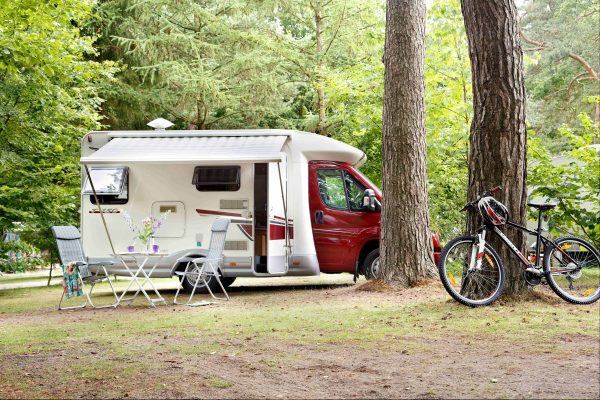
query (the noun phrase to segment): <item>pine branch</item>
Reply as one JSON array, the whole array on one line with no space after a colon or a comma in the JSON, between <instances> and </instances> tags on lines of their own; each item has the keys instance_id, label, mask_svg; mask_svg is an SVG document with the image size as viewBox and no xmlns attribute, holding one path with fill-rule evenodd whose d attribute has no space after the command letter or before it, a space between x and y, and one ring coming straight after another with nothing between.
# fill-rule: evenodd
<instances>
[{"instance_id":1,"label":"pine branch","mask_svg":"<svg viewBox=\"0 0 600 400\"><path fill-rule=\"evenodd\" d=\"M569 100L570 100L570 93L573 86L575 82L579 82L579 80L589 73L586 72L583 72L574 77L571 81L568 87L566 94L566 99ZM588 79L592 79L589 77L585 78Z\"/></svg>"}]
</instances>

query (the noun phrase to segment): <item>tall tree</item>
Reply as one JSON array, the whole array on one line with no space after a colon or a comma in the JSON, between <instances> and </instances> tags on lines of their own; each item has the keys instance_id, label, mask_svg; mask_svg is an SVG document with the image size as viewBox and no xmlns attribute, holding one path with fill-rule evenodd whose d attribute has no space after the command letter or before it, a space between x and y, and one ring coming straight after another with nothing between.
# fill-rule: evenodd
<instances>
[{"instance_id":1,"label":"tall tree","mask_svg":"<svg viewBox=\"0 0 600 400\"><path fill-rule=\"evenodd\" d=\"M269 36L276 28L252 2L241 0L229 2L183 0L175 2L168 0L104 0L97 10L106 18L99 28L104 35L103 50L106 57L122 57L129 70L122 78L123 85L108 91L109 105L113 106L109 123L114 127L141 125L160 114L175 121L182 128L208 129L218 127L256 126L264 115L282 109L281 79L286 76L278 50ZM145 113L133 113L139 121L128 121L130 108L129 103L138 104Z\"/></svg>"},{"instance_id":2,"label":"tall tree","mask_svg":"<svg viewBox=\"0 0 600 400\"><path fill-rule=\"evenodd\" d=\"M578 116L582 111L592 115L596 124L600 123L600 63L599 52L600 40L598 28L600 9L597 2L574 0L527 0L521 8L521 35L525 52L530 54L532 58L526 69L526 86L532 111L527 122L537 130L548 134L565 124L575 126L578 122ZM569 29L556 29L569 26Z\"/></svg>"},{"instance_id":3,"label":"tall tree","mask_svg":"<svg viewBox=\"0 0 600 400\"><path fill-rule=\"evenodd\" d=\"M527 151L525 117L525 93L523 75L523 55L519 39L518 17L516 8L513 0L480 1L476 0L462 0L462 8L468 40L471 63L474 111L471 127L469 162L469 181L468 196L472 199L485 190L497 185L503 185L503 191L497 196L508 208L511 220L524 225L526 218L526 201ZM506 246L501 245L499 239L489 237L507 265L507 279L506 292L510 294L519 293L525 286L521 276L521 269ZM509 230L506 235L524 252L526 245L526 237L521 231ZM468 219L468 230L476 230L480 218L472 212Z\"/></svg>"},{"instance_id":4,"label":"tall tree","mask_svg":"<svg viewBox=\"0 0 600 400\"><path fill-rule=\"evenodd\" d=\"M384 198L381 228L381 262L380 277L387 282L408 286L416 284L417 280L435 275L432 257L432 245L429 227L427 181L424 85L425 0L389 0L387 6L384 60L385 71L384 82L383 135L383 171L382 175Z\"/></svg>"},{"instance_id":5,"label":"tall tree","mask_svg":"<svg viewBox=\"0 0 600 400\"><path fill-rule=\"evenodd\" d=\"M432 0L427 6L425 69L425 77L428 187L431 230L439 234L442 241L458 236L463 231L464 213L460 212L466 197L468 182L468 143L472 109L472 93L468 47L459 0ZM382 10L374 15L378 22L365 33L369 41L361 40L364 56L358 58L354 65L341 67L331 71L327 80L326 95L330 112L328 120L328 131L331 136L363 150L367 155L367 163L360 169L376 184L381 185L382 116L384 84L384 66L382 62L385 34L385 3ZM360 36L358 31L353 37Z\"/></svg>"},{"instance_id":6,"label":"tall tree","mask_svg":"<svg viewBox=\"0 0 600 400\"><path fill-rule=\"evenodd\" d=\"M99 63L88 59L96 53L93 47L95 38L81 33L80 29L92 16L90 3L77 0L14 0L0 2L0 114L0 231L12 230L16 221L23 230L22 238L42 248L50 248L52 235L48 232L51 225L76 223L79 209L79 179L78 152L81 138L87 131L99 128L99 116L97 111L101 103L97 90L99 82L111 77L115 70L111 62Z\"/></svg>"},{"instance_id":7,"label":"tall tree","mask_svg":"<svg viewBox=\"0 0 600 400\"><path fill-rule=\"evenodd\" d=\"M289 61L288 69L290 82L306 84L314 94L316 98L311 110L315 117L312 124L308 123L304 129L310 130L323 135L329 135L328 106L326 86L335 69L350 68L370 50L361 47L365 42L365 34L370 33L378 22L381 0L277 0L275 8L274 17L281 26L281 31L277 32L276 39L283 47L282 55Z\"/></svg>"}]
</instances>

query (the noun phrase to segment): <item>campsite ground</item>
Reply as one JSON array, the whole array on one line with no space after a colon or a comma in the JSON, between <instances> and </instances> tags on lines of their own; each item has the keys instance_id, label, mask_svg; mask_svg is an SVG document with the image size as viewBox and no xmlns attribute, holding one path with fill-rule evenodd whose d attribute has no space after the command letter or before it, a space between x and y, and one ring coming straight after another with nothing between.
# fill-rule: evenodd
<instances>
[{"instance_id":1,"label":"campsite ground","mask_svg":"<svg viewBox=\"0 0 600 400\"><path fill-rule=\"evenodd\" d=\"M517 303L503 301L487 308L471 309L452 302L436 282L399 292L376 292L359 290L348 275L305 278L239 279L231 289L232 301L204 307L160 306L153 310L140 302L117 309L56 311L60 287L26 288L0 291L0 398L79 397L133 397L288 398L413 398L417 397L476 398L600 398L600 305L578 306L567 304L537 288L533 301ZM175 281L161 280L160 285L170 300L174 292Z\"/></svg>"}]
</instances>

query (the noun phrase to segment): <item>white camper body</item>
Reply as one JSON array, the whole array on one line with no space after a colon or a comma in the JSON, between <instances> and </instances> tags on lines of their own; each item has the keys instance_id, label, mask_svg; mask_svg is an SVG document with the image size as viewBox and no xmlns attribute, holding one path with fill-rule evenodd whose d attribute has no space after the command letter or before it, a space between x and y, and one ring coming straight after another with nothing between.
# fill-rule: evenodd
<instances>
[{"instance_id":1,"label":"white camper body","mask_svg":"<svg viewBox=\"0 0 600 400\"><path fill-rule=\"evenodd\" d=\"M91 261L115 260L113 253L124 252L129 245L142 246L139 240L134 244L135 233L131 231L124 217L126 211L136 223L149 216L159 218L166 210L170 212L163 225L156 233L154 241L168 256L164 257L153 273L154 277L171 277L180 266L175 262L182 256L202 256L209 244L211 225L215 218L231 218L221 270L224 277L250 277L290 275L297 276L318 275L320 271L315 248L309 208L309 161L326 160L347 163L357 167L366 161L365 154L356 148L326 137L310 133L284 130L164 131L157 131L131 131L91 132L82 139L81 163L91 171L92 181L98 193L106 226L112 240L112 248L103 224L99 208L90 190L86 169L82 168L81 228L84 249ZM125 269L116 261L110 273L127 275Z\"/></svg>"}]
</instances>

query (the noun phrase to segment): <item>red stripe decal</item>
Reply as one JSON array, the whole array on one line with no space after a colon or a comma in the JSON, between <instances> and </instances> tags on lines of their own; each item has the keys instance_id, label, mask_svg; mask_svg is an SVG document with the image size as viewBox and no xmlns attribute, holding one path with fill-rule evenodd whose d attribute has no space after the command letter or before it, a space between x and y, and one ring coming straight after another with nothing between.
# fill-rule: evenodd
<instances>
[{"instance_id":1,"label":"red stripe decal","mask_svg":"<svg viewBox=\"0 0 600 400\"><path fill-rule=\"evenodd\" d=\"M285 218L278 216L274 215L276 216L273 216L273 218L283 221L285 221ZM294 221L292 219L288 219L288 222L292 223L290 222Z\"/></svg>"},{"instance_id":2,"label":"red stripe decal","mask_svg":"<svg viewBox=\"0 0 600 400\"><path fill-rule=\"evenodd\" d=\"M200 214L214 215L229 216L238 217L242 217L242 214L238 213L225 212L221 211L208 210L200 209L196 209L196 211Z\"/></svg>"},{"instance_id":3,"label":"red stripe decal","mask_svg":"<svg viewBox=\"0 0 600 400\"><path fill-rule=\"evenodd\" d=\"M253 226L252 224L242 224L238 225L245 235L251 240L253 240L252 234Z\"/></svg>"},{"instance_id":4,"label":"red stripe decal","mask_svg":"<svg viewBox=\"0 0 600 400\"><path fill-rule=\"evenodd\" d=\"M270 240L284 240L285 238L285 226L270 224L269 226ZM290 239L293 239L293 227L288 227L288 231Z\"/></svg>"}]
</instances>

